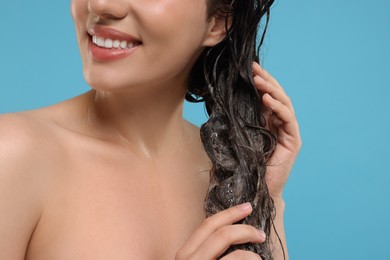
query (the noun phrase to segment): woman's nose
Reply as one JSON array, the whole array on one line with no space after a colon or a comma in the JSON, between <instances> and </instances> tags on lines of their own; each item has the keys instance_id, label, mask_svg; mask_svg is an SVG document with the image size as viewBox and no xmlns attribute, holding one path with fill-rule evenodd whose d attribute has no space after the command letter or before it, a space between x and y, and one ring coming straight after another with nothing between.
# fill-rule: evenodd
<instances>
[{"instance_id":1,"label":"woman's nose","mask_svg":"<svg viewBox=\"0 0 390 260\"><path fill-rule=\"evenodd\" d=\"M98 17L104 18L107 19L121 19L127 16L128 12L128 9L126 5L126 1L124 0L89 0L88 3L88 9L90 13Z\"/></svg>"}]
</instances>

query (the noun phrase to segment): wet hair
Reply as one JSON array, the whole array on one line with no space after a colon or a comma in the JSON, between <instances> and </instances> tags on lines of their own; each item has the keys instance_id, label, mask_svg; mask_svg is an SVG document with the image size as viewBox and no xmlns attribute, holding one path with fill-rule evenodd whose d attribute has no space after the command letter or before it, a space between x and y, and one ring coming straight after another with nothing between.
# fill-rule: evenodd
<instances>
[{"instance_id":1,"label":"wet hair","mask_svg":"<svg viewBox=\"0 0 390 260\"><path fill-rule=\"evenodd\" d=\"M207 217L228 208L246 202L250 202L253 208L252 214L238 223L248 224L263 230L267 235L266 241L261 244L250 243L238 245L232 245L223 255L238 249L250 250L260 255L263 260L272 259L270 235L271 229L275 229L273 222L275 215L275 209L273 201L269 194L265 179L266 164L276 145L276 137L267 128L267 121L260 111L262 104L260 96L253 83L252 61L259 62L260 47L263 43L269 19L270 10L273 0L208 0L208 12L209 18L214 17L225 19L226 37L218 45L206 48L199 57L191 71L189 79L189 87L186 94L186 100L192 102L199 102L204 101L209 118L207 122L201 126L201 138L206 152L212 162L212 168L210 174L210 182L204 206ZM261 37L257 37L261 29ZM229 19L231 23L229 28Z\"/></svg>"}]
</instances>

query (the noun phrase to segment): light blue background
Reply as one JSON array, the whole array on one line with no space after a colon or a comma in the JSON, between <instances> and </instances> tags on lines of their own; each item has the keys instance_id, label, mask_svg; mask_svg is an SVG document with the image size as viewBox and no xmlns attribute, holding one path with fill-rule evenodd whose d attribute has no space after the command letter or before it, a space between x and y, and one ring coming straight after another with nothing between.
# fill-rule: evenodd
<instances>
[{"instance_id":1,"label":"light blue background","mask_svg":"<svg viewBox=\"0 0 390 260\"><path fill-rule=\"evenodd\" d=\"M292 260L351 259L390 259L389 243L390 227L390 175L389 164L390 104L390 0L367 1L359 0L278 0L273 8L271 23L264 54L264 65L282 84L294 102L302 133L303 148L285 191L286 207L286 224L290 255ZM30 109L52 104L84 92L88 89L83 80L79 55L69 10L69 1L16 0L4 1L1 6L0 75L0 113ZM185 116L198 125L206 119L203 107L198 105L187 105Z\"/></svg>"}]
</instances>

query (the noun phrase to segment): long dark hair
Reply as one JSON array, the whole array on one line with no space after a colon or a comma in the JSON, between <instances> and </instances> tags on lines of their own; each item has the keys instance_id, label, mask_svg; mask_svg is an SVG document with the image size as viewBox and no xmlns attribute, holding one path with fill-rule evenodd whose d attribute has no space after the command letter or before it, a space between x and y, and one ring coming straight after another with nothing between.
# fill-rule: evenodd
<instances>
[{"instance_id":1,"label":"long dark hair","mask_svg":"<svg viewBox=\"0 0 390 260\"><path fill-rule=\"evenodd\" d=\"M265 181L266 163L276 146L276 137L266 127L266 119L260 114L261 100L253 82L252 65L253 61L259 62L259 51L264 39L269 19L270 8L274 0L208 0L208 11L209 17L224 18L227 34L223 41L215 46L206 48L195 64L190 74L189 83L186 99L191 102L197 102L204 101L209 118L207 122L201 126L201 138L205 149L213 164L210 175L210 183L205 202L205 210L207 217L228 208L246 202L251 202L253 209L252 214L240 222L254 226L263 230L267 235L267 241L262 244L254 244L232 245L225 254L237 249L249 250L257 253L265 260L272 259L269 236L274 225L275 208ZM259 28L262 32L259 40L257 37ZM231 19L231 26L228 28L228 19ZM265 24L260 21L265 17Z\"/></svg>"}]
</instances>

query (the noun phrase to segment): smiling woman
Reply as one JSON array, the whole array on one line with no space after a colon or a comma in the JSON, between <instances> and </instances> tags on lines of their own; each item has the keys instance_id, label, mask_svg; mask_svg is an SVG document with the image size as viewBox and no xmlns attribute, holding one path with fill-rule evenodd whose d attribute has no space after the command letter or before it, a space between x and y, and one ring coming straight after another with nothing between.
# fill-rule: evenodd
<instances>
[{"instance_id":1,"label":"smiling woman","mask_svg":"<svg viewBox=\"0 0 390 260\"><path fill-rule=\"evenodd\" d=\"M183 1L179 3L175 1L138 1L116 1L108 4L103 1L72 1L72 13L75 24L77 36L83 63L83 70L87 83L97 89L101 88L115 92L124 88L140 93L147 91L168 91L174 86L171 90L175 92L182 86L181 91L185 91L184 81L192 66L204 46L215 44L224 38L219 29L208 34L212 24L207 21L207 8L206 1ZM111 37L115 40L135 41L140 44L135 49L129 49L126 53L130 54L127 59L119 59L109 64L104 64L98 61L119 57L115 54L125 53L115 48L107 49L99 48L91 42L93 35L100 37L101 41ZM166 85L157 89L150 86L157 85ZM142 92L137 89L147 85ZM131 68L125 71L123 67Z\"/></svg>"},{"instance_id":2,"label":"smiling woman","mask_svg":"<svg viewBox=\"0 0 390 260\"><path fill-rule=\"evenodd\" d=\"M116 259L288 259L283 221L284 207L282 192L301 145L299 129L290 100L278 82L259 65L256 49L256 37L261 19L268 16L272 1L180 0L72 0L71 8L86 81L92 89L86 93L55 105L35 110L0 116L0 259ZM182 118L184 98L193 101L204 99L211 119L199 129Z\"/></svg>"},{"instance_id":3,"label":"smiling woman","mask_svg":"<svg viewBox=\"0 0 390 260\"><path fill-rule=\"evenodd\" d=\"M109 61L123 58L129 55L134 51L135 51L136 47L143 43L139 41L139 40L132 36L116 30L111 28L105 28L94 26L90 28L89 27L88 32L91 37L88 43L88 48L93 57L98 61Z\"/></svg>"}]
</instances>

